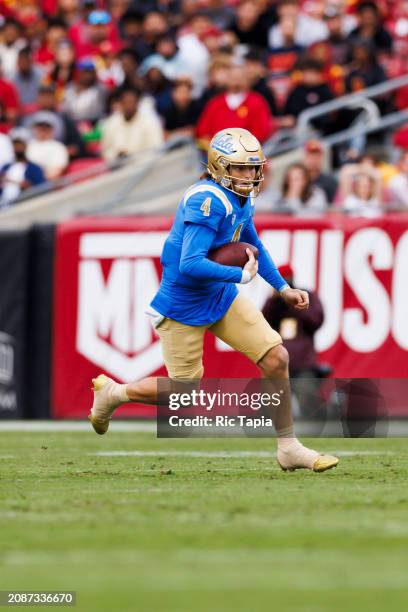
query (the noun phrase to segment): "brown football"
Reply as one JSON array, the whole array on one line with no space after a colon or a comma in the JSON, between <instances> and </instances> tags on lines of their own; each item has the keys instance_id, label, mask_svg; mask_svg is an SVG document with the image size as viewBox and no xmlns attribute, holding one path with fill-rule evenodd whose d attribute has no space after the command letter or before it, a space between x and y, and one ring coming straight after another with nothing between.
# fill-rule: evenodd
<instances>
[{"instance_id":1,"label":"brown football","mask_svg":"<svg viewBox=\"0 0 408 612\"><path fill-rule=\"evenodd\" d=\"M249 248L253 251L255 258L258 259L259 252L257 248L249 243L241 242L231 242L233 243L228 243L216 249L209 251L208 256L209 259L215 262L223 265L236 266L243 268L248 261L248 256L245 249Z\"/></svg>"}]
</instances>

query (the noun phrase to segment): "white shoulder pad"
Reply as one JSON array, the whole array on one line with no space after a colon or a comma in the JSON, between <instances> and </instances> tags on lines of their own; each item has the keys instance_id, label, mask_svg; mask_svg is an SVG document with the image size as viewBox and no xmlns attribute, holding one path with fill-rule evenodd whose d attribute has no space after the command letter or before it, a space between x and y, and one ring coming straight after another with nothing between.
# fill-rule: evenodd
<instances>
[{"instance_id":1,"label":"white shoulder pad","mask_svg":"<svg viewBox=\"0 0 408 612\"><path fill-rule=\"evenodd\" d=\"M231 204L226 195L222 190L215 185L194 185L187 191L184 197L183 201L183 205L185 206L189 198L198 193L208 192L213 194L221 201L225 208L226 213L225 215L226 217L231 214L233 209Z\"/></svg>"}]
</instances>

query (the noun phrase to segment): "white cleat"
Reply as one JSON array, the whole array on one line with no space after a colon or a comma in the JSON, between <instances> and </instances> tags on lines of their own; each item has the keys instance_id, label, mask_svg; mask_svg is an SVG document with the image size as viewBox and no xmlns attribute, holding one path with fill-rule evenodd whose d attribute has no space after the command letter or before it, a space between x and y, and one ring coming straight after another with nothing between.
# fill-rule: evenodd
<instances>
[{"instance_id":1,"label":"white cleat","mask_svg":"<svg viewBox=\"0 0 408 612\"><path fill-rule=\"evenodd\" d=\"M322 472L334 467L339 463L339 459L336 457L319 453L318 452L308 448L299 443L300 444L292 445L295 447L284 450L278 449L277 456L277 461L283 471L293 471L299 469L309 469L315 472Z\"/></svg>"},{"instance_id":2,"label":"white cleat","mask_svg":"<svg viewBox=\"0 0 408 612\"><path fill-rule=\"evenodd\" d=\"M101 373L98 377L92 380L94 396L93 406L88 417L96 433L102 435L108 431L110 419L116 407L122 403L112 399L112 395L113 386L117 384L115 381Z\"/></svg>"}]
</instances>

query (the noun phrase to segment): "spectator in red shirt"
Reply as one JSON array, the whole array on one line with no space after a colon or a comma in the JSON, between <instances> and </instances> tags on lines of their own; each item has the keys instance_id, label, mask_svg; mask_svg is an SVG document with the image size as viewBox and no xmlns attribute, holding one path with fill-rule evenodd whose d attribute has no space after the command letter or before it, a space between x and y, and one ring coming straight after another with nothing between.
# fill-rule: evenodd
<instances>
[{"instance_id":1,"label":"spectator in red shirt","mask_svg":"<svg viewBox=\"0 0 408 612\"><path fill-rule=\"evenodd\" d=\"M4 113L4 117L6 121L12 124L16 122L18 116L19 106L19 99L18 95L17 90L13 83L4 78L3 75L1 63L0 64L0 99L2 103Z\"/></svg>"},{"instance_id":2,"label":"spectator in red shirt","mask_svg":"<svg viewBox=\"0 0 408 612\"><path fill-rule=\"evenodd\" d=\"M69 26L69 37L73 44L75 48L79 47L82 44L87 40L88 24L88 18L91 12L97 9L97 0L82 0L80 3L80 8L77 21Z\"/></svg>"},{"instance_id":3,"label":"spectator in red shirt","mask_svg":"<svg viewBox=\"0 0 408 612\"><path fill-rule=\"evenodd\" d=\"M275 131L275 123L266 100L258 93L249 90L249 79L244 66L234 65L229 69L229 79L226 92L216 96L207 103L200 117L197 127L196 134L204 147L216 132L231 126L247 129L258 138L259 142L263 142Z\"/></svg>"},{"instance_id":4,"label":"spectator in red shirt","mask_svg":"<svg viewBox=\"0 0 408 612\"><path fill-rule=\"evenodd\" d=\"M101 45L107 41L116 44L118 40L116 29L108 12L100 10L94 10L88 15L87 22L78 32L80 38L73 37L73 31L70 29L70 37L74 44L76 51L77 58L81 59L85 57L96 58L101 55Z\"/></svg>"},{"instance_id":5,"label":"spectator in red shirt","mask_svg":"<svg viewBox=\"0 0 408 612\"><path fill-rule=\"evenodd\" d=\"M408 149L408 124L405 124L394 134L393 141L394 146L399 147L404 149Z\"/></svg>"},{"instance_id":6,"label":"spectator in red shirt","mask_svg":"<svg viewBox=\"0 0 408 612\"><path fill-rule=\"evenodd\" d=\"M67 28L63 21L56 19L48 19L48 25L44 40L41 45L34 53L34 62L43 65L52 69L54 63L56 50L59 42L67 38L68 34Z\"/></svg>"}]
</instances>

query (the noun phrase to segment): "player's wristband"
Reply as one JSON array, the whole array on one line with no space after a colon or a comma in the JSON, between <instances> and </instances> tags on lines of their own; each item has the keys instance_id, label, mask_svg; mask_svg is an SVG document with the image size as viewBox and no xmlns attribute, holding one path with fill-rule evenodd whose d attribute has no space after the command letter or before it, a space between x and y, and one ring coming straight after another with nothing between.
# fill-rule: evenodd
<instances>
[{"instance_id":1,"label":"player's wristband","mask_svg":"<svg viewBox=\"0 0 408 612\"><path fill-rule=\"evenodd\" d=\"M249 271L247 270L243 270L241 279L240 284L246 284L250 282L251 280L251 275Z\"/></svg>"},{"instance_id":2,"label":"player's wristband","mask_svg":"<svg viewBox=\"0 0 408 612\"><path fill-rule=\"evenodd\" d=\"M282 294L286 291L286 290L291 288L290 285L286 284L284 285L279 289L279 293Z\"/></svg>"}]
</instances>

